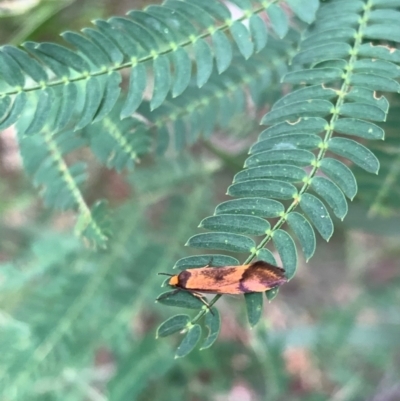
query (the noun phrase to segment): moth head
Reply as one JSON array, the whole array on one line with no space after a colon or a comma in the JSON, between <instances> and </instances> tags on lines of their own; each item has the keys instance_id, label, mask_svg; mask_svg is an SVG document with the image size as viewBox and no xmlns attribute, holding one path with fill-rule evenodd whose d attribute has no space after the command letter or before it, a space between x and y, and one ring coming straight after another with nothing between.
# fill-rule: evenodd
<instances>
[{"instance_id":1,"label":"moth head","mask_svg":"<svg viewBox=\"0 0 400 401\"><path fill-rule=\"evenodd\" d=\"M169 285L173 286L177 286L179 282L178 275L174 275L174 277L173 275L169 281Z\"/></svg>"}]
</instances>

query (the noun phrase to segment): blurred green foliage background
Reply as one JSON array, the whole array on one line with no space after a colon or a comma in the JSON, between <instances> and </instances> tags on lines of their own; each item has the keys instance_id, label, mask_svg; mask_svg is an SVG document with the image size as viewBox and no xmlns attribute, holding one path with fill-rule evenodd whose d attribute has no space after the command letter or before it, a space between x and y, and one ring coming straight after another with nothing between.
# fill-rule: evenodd
<instances>
[{"instance_id":1,"label":"blurred green foliage background","mask_svg":"<svg viewBox=\"0 0 400 401\"><path fill-rule=\"evenodd\" d=\"M360 171L360 195L343 224L337 224L334 236L328 244L319 239L316 256L308 263L301 261L296 278L284 287L274 301L265 306L263 319L254 329L249 329L243 300L239 297L225 297L218 303L222 318L222 332L214 347L204 351L195 351L183 359L173 359L179 337L155 340L156 327L173 311L155 303L162 281L155 273L168 271L177 259L184 256L184 244L202 218L212 213L216 204L225 199L224 193L234 173L238 172L249 145L260 131L247 117L238 118L230 128L217 133L213 142L193 146L191 150L173 160L146 160L133 174L121 176L94 165L88 198L107 197L115 210L112 224L116 233L108 250L95 253L86 249L72 234L73 217L71 213L55 214L45 210L21 169L12 137L4 136L0 143L0 207L2 218L0 224L0 383L4 401L23 400L168 401L326 400L341 401L354 400L389 401L400 400L400 290L400 271L398 179L394 169L398 162L398 98L393 104L386 148L381 149L382 176L363 179ZM23 1L7 2L7 15L3 7L0 22L0 42L17 44L27 39L57 41L59 31L80 29L96 18L126 13L129 9L142 7L147 1L78 0L41 0L32 8L14 9ZM390 192L376 202L376 189L389 174L394 178Z\"/></svg>"}]
</instances>

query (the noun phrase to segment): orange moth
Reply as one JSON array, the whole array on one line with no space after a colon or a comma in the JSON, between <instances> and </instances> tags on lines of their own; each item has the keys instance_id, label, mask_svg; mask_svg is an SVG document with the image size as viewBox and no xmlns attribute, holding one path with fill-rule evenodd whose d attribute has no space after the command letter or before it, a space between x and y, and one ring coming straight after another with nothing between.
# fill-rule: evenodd
<instances>
[{"instance_id":1,"label":"orange moth","mask_svg":"<svg viewBox=\"0 0 400 401\"><path fill-rule=\"evenodd\" d=\"M263 261L257 261L248 265L230 266L211 268L208 265L204 267L184 270L169 279L169 285L179 290L189 291L194 295L199 296L199 293L224 294L242 294L254 292L263 292L281 285L287 282L284 269L273 265Z\"/></svg>"}]
</instances>

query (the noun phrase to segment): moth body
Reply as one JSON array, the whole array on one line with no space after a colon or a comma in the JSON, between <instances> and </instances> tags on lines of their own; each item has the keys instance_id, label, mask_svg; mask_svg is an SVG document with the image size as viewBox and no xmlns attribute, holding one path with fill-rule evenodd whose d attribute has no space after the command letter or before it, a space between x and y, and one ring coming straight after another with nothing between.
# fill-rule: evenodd
<instances>
[{"instance_id":1,"label":"moth body","mask_svg":"<svg viewBox=\"0 0 400 401\"><path fill-rule=\"evenodd\" d=\"M263 261L258 261L247 265L229 266L216 268L206 267L183 270L177 275L172 276L169 281L169 285L186 291L197 293L232 294L243 294L253 292L263 292L288 282L283 269Z\"/></svg>"}]
</instances>

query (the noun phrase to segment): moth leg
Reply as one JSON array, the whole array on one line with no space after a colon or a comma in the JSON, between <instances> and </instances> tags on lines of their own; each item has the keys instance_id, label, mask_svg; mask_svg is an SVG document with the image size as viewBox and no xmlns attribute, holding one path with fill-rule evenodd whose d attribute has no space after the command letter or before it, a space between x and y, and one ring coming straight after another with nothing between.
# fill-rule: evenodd
<instances>
[{"instance_id":1,"label":"moth leg","mask_svg":"<svg viewBox=\"0 0 400 401\"><path fill-rule=\"evenodd\" d=\"M213 257L211 257L209 263L208 261L207 265L203 266L206 267L204 268L211 267L212 261L213 261Z\"/></svg>"},{"instance_id":2,"label":"moth leg","mask_svg":"<svg viewBox=\"0 0 400 401\"><path fill-rule=\"evenodd\" d=\"M196 292L191 292L191 294L197 298L205 305L212 315L214 315L214 313L211 308L210 306L204 297L200 293Z\"/></svg>"}]
</instances>

